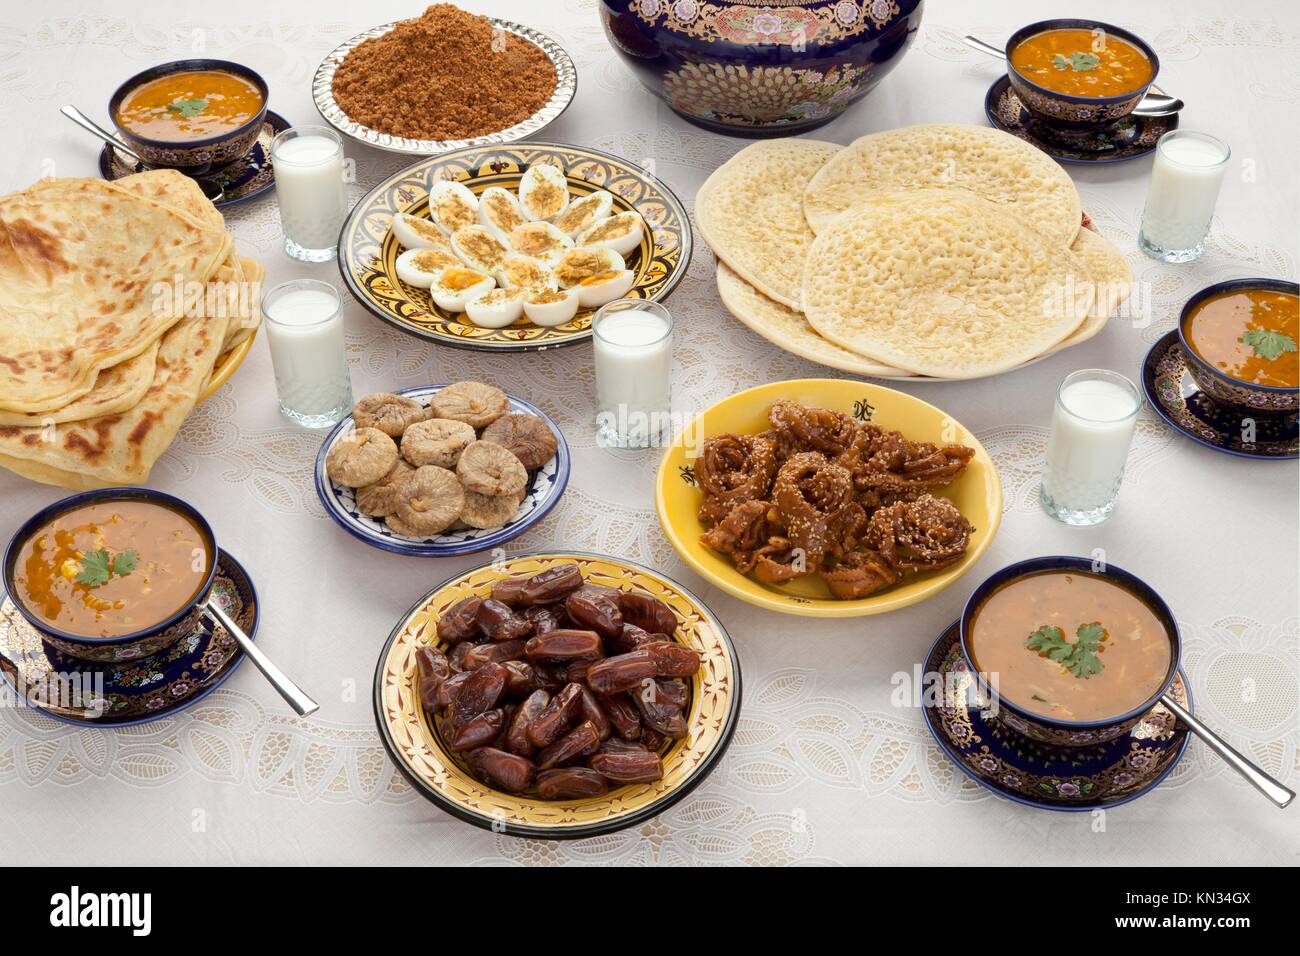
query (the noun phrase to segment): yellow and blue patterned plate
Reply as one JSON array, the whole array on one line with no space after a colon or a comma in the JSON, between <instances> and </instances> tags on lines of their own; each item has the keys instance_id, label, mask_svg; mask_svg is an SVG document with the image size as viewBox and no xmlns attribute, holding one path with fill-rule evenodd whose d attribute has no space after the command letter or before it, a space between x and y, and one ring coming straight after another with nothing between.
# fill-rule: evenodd
<instances>
[{"instance_id":1,"label":"yellow and blue patterned plate","mask_svg":"<svg viewBox=\"0 0 1300 956\"><path fill-rule=\"evenodd\" d=\"M338 264L349 291L376 316L403 331L441 345L489 351L529 351L574 344L589 339L593 309L582 309L571 323L547 329L522 320L501 330L475 327L463 315L438 309L427 291L404 284L396 275L395 260L403 250L389 229L395 212L427 216L429 185L442 178L461 182L477 195L494 185L516 192L523 173L534 163L552 163L566 172L571 195L577 198L603 187L614 196L614 213L636 210L650 227L637 250L625 257L636 281L628 295L655 301L665 299L683 278L691 257L692 238L688 215L683 205L665 184L634 163L595 149L555 144L528 143L511 146L459 149L415 163L377 185L357 204L340 234Z\"/></svg>"},{"instance_id":2,"label":"yellow and blue patterned plate","mask_svg":"<svg viewBox=\"0 0 1300 956\"><path fill-rule=\"evenodd\" d=\"M518 836L557 839L591 837L630 827L659 814L698 786L717 764L729 744L737 723L741 698L741 672L734 648L722 624L697 597L664 575L622 559L583 552L536 552L490 563L451 578L418 600L390 635L380 654L374 682L374 706L380 737L398 768L421 794L454 816L483 828ZM492 789L471 775L462 756L446 748L436 724L420 704L416 675L415 651L422 645L437 645L436 621L449 607L471 595L487 596L494 581L505 576L532 575L553 565L576 562L588 582L621 590L642 589L669 604L679 621L676 638L698 651L704 664L690 683L687 736L669 742L661 753L665 775L655 783L626 785L601 796L548 802L532 794L515 795Z\"/></svg>"}]
</instances>

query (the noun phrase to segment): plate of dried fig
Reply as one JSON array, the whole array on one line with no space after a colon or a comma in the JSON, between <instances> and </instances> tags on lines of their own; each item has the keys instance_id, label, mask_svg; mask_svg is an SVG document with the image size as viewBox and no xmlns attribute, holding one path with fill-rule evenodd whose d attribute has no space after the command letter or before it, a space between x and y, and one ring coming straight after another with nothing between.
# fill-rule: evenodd
<instances>
[{"instance_id":1,"label":"plate of dried fig","mask_svg":"<svg viewBox=\"0 0 1300 956\"><path fill-rule=\"evenodd\" d=\"M328 515L347 532L373 546L400 554L435 557L481 552L518 536L540 521L560 499L570 474L570 452L560 428L536 406L484 382L467 381L446 385L430 385L365 395L325 439L315 462L315 487Z\"/></svg>"}]
</instances>

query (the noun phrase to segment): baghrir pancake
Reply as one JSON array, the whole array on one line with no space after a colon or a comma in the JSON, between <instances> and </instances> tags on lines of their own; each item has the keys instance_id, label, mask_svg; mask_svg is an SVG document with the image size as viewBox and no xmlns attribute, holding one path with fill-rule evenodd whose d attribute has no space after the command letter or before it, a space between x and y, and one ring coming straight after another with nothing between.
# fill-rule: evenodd
<instances>
[{"instance_id":1,"label":"baghrir pancake","mask_svg":"<svg viewBox=\"0 0 1300 956\"><path fill-rule=\"evenodd\" d=\"M828 161L806 185L803 208L811 229L818 234L840 215L864 201L865 195L935 187L965 189L992 203L1012 208L1040 235L1067 248L1081 227L1081 205L1073 182L1061 166L1037 148L1012 135L986 127L957 124L927 124L875 133L859 138Z\"/></svg>"},{"instance_id":2,"label":"baghrir pancake","mask_svg":"<svg viewBox=\"0 0 1300 956\"><path fill-rule=\"evenodd\" d=\"M1069 336L1083 321L1093 302L1093 288L1085 264L1069 250L1034 232L1018 215L962 189L908 190L903 202L893 193L862 204L835 220L818 235L804 267L803 299L808 322L827 339L882 363L938 378L970 378L1004 372L1036 357Z\"/></svg>"},{"instance_id":3,"label":"baghrir pancake","mask_svg":"<svg viewBox=\"0 0 1300 956\"><path fill-rule=\"evenodd\" d=\"M696 196L695 219L701 235L717 256L738 275L769 298L792 309L798 309L803 261L814 236L803 215L803 192L811 177L842 147L832 143L799 139L759 141L741 150L709 176Z\"/></svg>"}]
</instances>

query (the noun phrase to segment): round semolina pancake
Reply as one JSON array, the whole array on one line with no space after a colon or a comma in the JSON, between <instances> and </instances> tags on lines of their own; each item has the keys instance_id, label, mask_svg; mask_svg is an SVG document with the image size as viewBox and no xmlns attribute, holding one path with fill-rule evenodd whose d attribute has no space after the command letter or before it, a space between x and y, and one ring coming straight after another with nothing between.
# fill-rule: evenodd
<instances>
[{"instance_id":1,"label":"round semolina pancake","mask_svg":"<svg viewBox=\"0 0 1300 956\"><path fill-rule=\"evenodd\" d=\"M944 378L973 378L1005 371L1040 355L1079 328L1092 305L1093 289L1085 264L1067 248L1037 234L1018 215L960 189L908 190L905 203L896 194L879 197L840 217L819 234L806 260L803 281L804 312L811 326L829 340L879 362L915 373Z\"/></svg>"},{"instance_id":2,"label":"round semolina pancake","mask_svg":"<svg viewBox=\"0 0 1300 956\"><path fill-rule=\"evenodd\" d=\"M808 323L804 315L767 297L742 279L722 261L717 266L717 283L722 302L732 315L757 334L790 353L828 367L865 376L907 377L908 373L873 361L830 342L818 334Z\"/></svg>"},{"instance_id":3,"label":"round semolina pancake","mask_svg":"<svg viewBox=\"0 0 1300 956\"><path fill-rule=\"evenodd\" d=\"M791 309L798 309L803 261L814 237L803 215L804 190L812 176L843 147L833 143L801 139L779 139L757 142L745 148L713 172L696 195L695 214L697 229L716 256L740 277L768 297Z\"/></svg>"},{"instance_id":4,"label":"round semolina pancake","mask_svg":"<svg viewBox=\"0 0 1300 956\"><path fill-rule=\"evenodd\" d=\"M1089 340L1103 329L1116 308L1129 297L1132 289L1133 275L1129 263L1121 251L1105 238L1088 228L1081 228L1070 250L1084 263L1090 274L1096 290L1093 305L1083 323L1067 338L1050 349L1046 354L1051 354Z\"/></svg>"},{"instance_id":5,"label":"round semolina pancake","mask_svg":"<svg viewBox=\"0 0 1300 956\"><path fill-rule=\"evenodd\" d=\"M958 124L928 124L886 131L861 137L826 162L809 181L804 196L804 213L814 233L823 232L838 215L862 202L865 193L936 187L960 187L996 204L1011 207L1043 237L1067 248L1080 229L1081 207L1077 191L1065 170L1039 149L1014 136L992 128Z\"/></svg>"}]
</instances>

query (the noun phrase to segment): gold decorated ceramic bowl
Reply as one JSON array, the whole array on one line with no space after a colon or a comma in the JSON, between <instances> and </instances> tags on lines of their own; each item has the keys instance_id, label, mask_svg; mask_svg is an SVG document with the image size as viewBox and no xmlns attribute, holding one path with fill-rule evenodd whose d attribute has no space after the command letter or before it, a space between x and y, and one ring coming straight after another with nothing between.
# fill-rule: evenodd
<instances>
[{"instance_id":1,"label":"gold decorated ceramic bowl","mask_svg":"<svg viewBox=\"0 0 1300 956\"><path fill-rule=\"evenodd\" d=\"M624 257L635 278L628 296L656 301L665 299L684 277L691 257L692 237L688 214L680 201L665 184L637 164L591 148L529 142L517 146L460 148L413 164L378 184L354 207L339 237L338 265L349 291L374 315L401 330L436 344L494 352L539 350L588 341L595 308L581 308L571 322L545 328L522 319L502 329L477 327L462 314L439 309L427 289L414 288L397 277L396 260L403 249L390 229L395 214L401 212L427 218L429 185L444 178L461 183L477 196L495 185L516 194L524 172L538 162L557 166L565 172L571 197L580 198L600 188L613 194L613 212L637 211L648 226L637 249Z\"/></svg>"},{"instance_id":2,"label":"gold decorated ceramic bowl","mask_svg":"<svg viewBox=\"0 0 1300 956\"><path fill-rule=\"evenodd\" d=\"M919 399L896 390L851 380L807 379L772 383L737 393L713 405L684 428L664 455L657 475L656 504L661 526L670 543L691 567L712 584L751 604L783 613L826 618L866 616L900 609L930 598L957 580L978 561L999 528L1002 509L1002 486L991 457L972 433L947 413ZM705 439L723 433L756 434L769 430L768 411L778 399L790 399L807 406L835 410L901 433L911 440L943 444L958 443L973 447L976 453L965 471L952 483L935 493L950 499L974 527L965 556L949 567L908 576L897 584L858 600L834 599L818 576L808 575L780 585L767 585L738 571L728 556L706 548L699 540L705 529L696 515L702 499L694 478L694 459Z\"/></svg>"},{"instance_id":3,"label":"gold decorated ceramic bowl","mask_svg":"<svg viewBox=\"0 0 1300 956\"><path fill-rule=\"evenodd\" d=\"M723 626L701 601L678 584L652 570L618 558L579 552L536 552L499 561L456 575L418 600L393 631L380 654L374 682L374 707L381 739L400 771L423 796L458 818L492 831L533 838L568 839L596 836L633 826L662 812L700 784L725 752L736 726L741 701L741 674L734 648ZM687 736L668 742L660 752L664 773L656 783L624 785L597 797L548 801L529 793L517 795L493 789L470 774L465 758L446 747L435 719L421 707L417 684L415 650L424 645L437 646L436 622L448 608L470 595L488 596L492 583L502 577L534 574L554 565L576 563L587 582L623 590L642 589L668 604L680 622L675 637L695 649L703 659L700 671L688 681Z\"/></svg>"}]
</instances>

